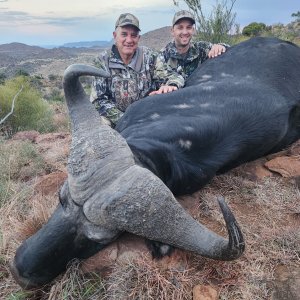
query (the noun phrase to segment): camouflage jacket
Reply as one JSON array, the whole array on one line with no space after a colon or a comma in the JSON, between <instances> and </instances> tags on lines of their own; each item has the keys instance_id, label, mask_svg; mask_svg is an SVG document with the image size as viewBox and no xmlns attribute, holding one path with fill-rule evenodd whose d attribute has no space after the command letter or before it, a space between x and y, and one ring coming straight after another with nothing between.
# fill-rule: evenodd
<instances>
[{"instance_id":1,"label":"camouflage jacket","mask_svg":"<svg viewBox=\"0 0 300 300\"><path fill-rule=\"evenodd\" d=\"M131 61L128 65L125 65L122 60L116 46L113 44L112 49L101 54L94 62L97 67L106 70L111 74L111 78L103 78L97 77L93 80L90 101L94 104L100 115L107 118L115 125L118 120L123 114L127 107L132 103L148 95L148 93L156 89L156 86L153 80L154 70L157 53L146 47L138 47Z\"/></svg>"},{"instance_id":2,"label":"camouflage jacket","mask_svg":"<svg viewBox=\"0 0 300 300\"><path fill-rule=\"evenodd\" d=\"M184 87L185 81L197 67L198 65L202 63L208 58L208 54L213 45L212 43L203 41L193 42L192 41L189 49L187 53L183 54L178 53L174 41L167 44L166 47L161 50L158 55L154 74L154 78L157 82L158 85L175 85L179 88ZM219 43L227 48L230 45Z\"/></svg>"}]
</instances>

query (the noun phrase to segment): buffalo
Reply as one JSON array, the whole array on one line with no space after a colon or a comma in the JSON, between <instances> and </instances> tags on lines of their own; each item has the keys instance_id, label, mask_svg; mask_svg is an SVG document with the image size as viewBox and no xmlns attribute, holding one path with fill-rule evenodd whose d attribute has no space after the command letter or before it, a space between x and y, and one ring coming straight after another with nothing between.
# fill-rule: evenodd
<instances>
[{"instance_id":1,"label":"buffalo","mask_svg":"<svg viewBox=\"0 0 300 300\"><path fill-rule=\"evenodd\" d=\"M103 71L91 66L73 65L66 70L64 76L64 90L72 126L72 141L68 164L68 176L59 193L60 203L48 222L35 234L23 242L17 250L11 269L13 276L23 288L32 288L48 283L64 270L71 259L89 257L119 237L125 231L145 237L153 244L153 254L158 257L165 254L165 245L182 248L213 259L232 260L240 257L245 247L243 236L235 219L223 198L218 199L227 227L229 239L219 236L192 218L176 201L174 196L193 193L209 182L216 174L224 172L241 164L282 149L300 138L300 48L292 43L273 38L253 38L228 49L226 53L216 59L205 61L189 78L185 88L172 93L147 97L131 105L114 129L105 124L91 104L80 83L79 77L84 75L97 76L110 76Z\"/></svg>"}]
</instances>

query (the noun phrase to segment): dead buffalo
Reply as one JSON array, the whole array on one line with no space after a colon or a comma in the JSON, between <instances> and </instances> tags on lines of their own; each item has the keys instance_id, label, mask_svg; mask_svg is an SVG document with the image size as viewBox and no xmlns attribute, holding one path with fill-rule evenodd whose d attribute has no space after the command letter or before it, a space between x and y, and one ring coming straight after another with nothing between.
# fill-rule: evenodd
<instances>
[{"instance_id":1,"label":"dead buffalo","mask_svg":"<svg viewBox=\"0 0 300 300\"><path fill-rule=\"evenodd\" d=\"M79 81L81 75L108 76L104 72L93 67L78 65L69 66L64 75L64 89L72 125L72 141L68 166L68 177L59 194L60 203L47 224L19 247L11 267L15 279L26 289L48 283L65 269L68 262L75 257L84 258L93 255L126 231L139 235L156 242L158 254L162 245L166 244L192 251L204 256L221 260L237 259L244 251L243 237L231 212L223 200L219 201L226 223L229 236L228 240L212 232L196 221L176 202L174 195L191 193L202 187L216 174L230 169L240 164L281 149L298 139L300 134L300 49L294 44L271 38L255 38L233 47L219 58L207 61L193 73L184 89L168 94L149 97L133 104L126 112L114 130L100 121L97 112L89 102Z\"/></svg>"}]
</instances>

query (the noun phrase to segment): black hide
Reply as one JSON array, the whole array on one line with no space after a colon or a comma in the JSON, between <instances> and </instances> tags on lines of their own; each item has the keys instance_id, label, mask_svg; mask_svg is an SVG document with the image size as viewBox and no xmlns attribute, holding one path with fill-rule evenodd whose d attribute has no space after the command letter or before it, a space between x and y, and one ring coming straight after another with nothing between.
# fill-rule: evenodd
<instances>
[{"instance_id":1,"label":"black hide","mask_svg":"<svg viewBox=\"0 0 300 300\"><path fill-rule=\"evenodd\" d=\"M202 187L217 173L226 171L243 163L282 149L300 137L300 48L293 44L273 38L259 38L246 41L228 49L226 53L217 58L208 60L197 68L188 80L185 88L168 94L147 97L129 107L116 128L126 140L136 157L165 183L175 195L191 193Z\"/></svg>"}]
</instances>

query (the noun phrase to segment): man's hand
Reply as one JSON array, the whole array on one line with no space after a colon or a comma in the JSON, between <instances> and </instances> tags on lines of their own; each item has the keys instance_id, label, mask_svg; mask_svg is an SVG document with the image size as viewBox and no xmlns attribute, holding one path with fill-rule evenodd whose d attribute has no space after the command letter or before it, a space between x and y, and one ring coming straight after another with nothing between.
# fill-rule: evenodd
<instances>
[{"instance_id":1,"label":"man's hand","mask_svg":"<svg viewBox=\"0 0 300 300\"><path fill-rule=\"evenodd\" d=\"M172 92L176 90L178 90L177 86L162 86L158 89L160 90L154 91L153 90L150 94L149 92L149 96L154 95L166 93Z\"/></svg>"},{"instance_id":2,"label":"man's hand","mask_svg":"<svg viewBox=\"0 0 300 300\"><path fill-rule=\"evenodd\" d=\"M215 44L214 44L208 54L209 59L210 58L213 58L218 56L225 52L226 50L226 49L223 45Z\"/></svg>"}]
</instances>

